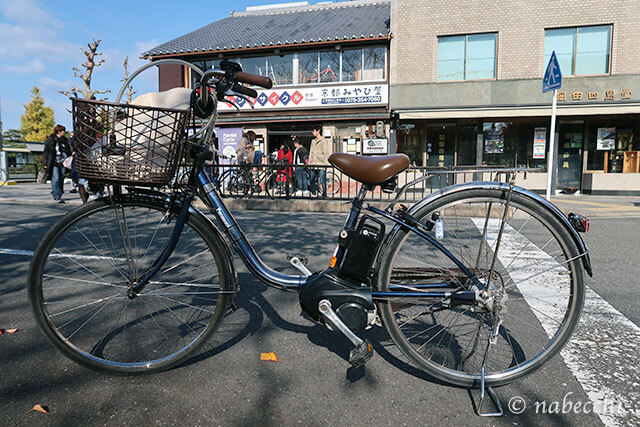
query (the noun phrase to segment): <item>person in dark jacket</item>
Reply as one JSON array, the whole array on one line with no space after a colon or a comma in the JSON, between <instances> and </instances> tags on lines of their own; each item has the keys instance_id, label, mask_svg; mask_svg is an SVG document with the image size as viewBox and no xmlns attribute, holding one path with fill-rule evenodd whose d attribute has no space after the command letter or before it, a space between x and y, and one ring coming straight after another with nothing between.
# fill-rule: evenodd
<instances>
[{"instance_id":1,"label":"person in dark jacket","mask_svg":"<svg viewBox=\"0 0 640 427\"><path fill-rule=\"evenodd\" d=\"M52 191L53 199L59 203L64 203L62 196L64 192L63 186L66 169L63 165L64 160L71 154L71 149L65 134L66 130L64 126L58 124L54 128L53 134L49 136L45 142L43 157L43 167L47 172L47 179L51 179Z\"/></svg>"},{"instance_id":2,"label":"person in dark jacket","mask_svg":"<svg viewBox=\"0 0 640 427\"><path fill-rule=\"evenodd\" d=\"M297 190L295 194L297 196L309 196L307 175L305 169L308 159L308 152L306 148L302 146L296 136L292 134L292 140L295 148L293 154L293 162L295 166L295 172L297 184Z\"/></svg>"}]
</instances>

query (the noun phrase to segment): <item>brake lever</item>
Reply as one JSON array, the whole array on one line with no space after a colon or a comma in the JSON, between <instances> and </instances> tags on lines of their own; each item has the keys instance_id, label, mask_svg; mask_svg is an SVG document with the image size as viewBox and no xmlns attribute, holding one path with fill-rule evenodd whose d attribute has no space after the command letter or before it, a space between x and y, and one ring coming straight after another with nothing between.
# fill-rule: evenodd
<instances>
[{"instance_id":1,"label":"brake lever","mask_svg":"<svg viewBox=\"0 0 640 427\"><path fill-rule=\"evenodd\" d=\"M250 106L253 110L255 108L254 105L253 101L251 101L248 97L243 94L236 92L232 90L230 90L225 93L226 96L230 96L239 97L245 100Z\"/></svg>"},{"instance_id":2,"label":"brake lever","mask_svg":"<svg viewBox=\"0 0 640 427\"><path fill-rule=\"evenodd\" d=\"M235 107L238 112L242 111L239 108L236 103L225 97L230 95L226 94L225 95L225 96L224 102L225 102L232 105L234 107Z\"/></svg>"}]
</instances>

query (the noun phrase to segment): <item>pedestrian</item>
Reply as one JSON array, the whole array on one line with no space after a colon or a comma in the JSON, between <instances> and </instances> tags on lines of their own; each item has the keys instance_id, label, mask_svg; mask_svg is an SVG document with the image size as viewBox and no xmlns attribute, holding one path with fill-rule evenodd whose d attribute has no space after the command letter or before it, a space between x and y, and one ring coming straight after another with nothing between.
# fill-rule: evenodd
<instances>
[{"instance_id":1,"label":"pedestrian","mask_svg":"<svg viewBox=\"0 0 640 427\"><path fill-rule=\"evenodd\" d=\"M308 160L308 152L306 148L300 144L300 142L295 135L292 135L293 144L295 148L293 154L293 163L295 166L295 172L297 184L297 190L295 194L297 196L309 196L308 183L306 171L305 171Z\"/></svg>"},{"instance_id":2,"label":"pedestrian","mask_svg":"<svg viewBox=\"0 0 640 427\"><path fill-rule=\"evenodd\" d=\"M66 170L63 164L64 160L71 154L71 149L65 134L66 130L64 126L57 124L54 128L53 133L46 139L43 154L43 167L47 172L47 179L51 179L52 193L53 199L59 203L65 203L61 196L64 194L64 181Z\"/></svg>"},{"instance_id":3,"label":"pedestrian","mask_svg":"<svg viewBox=\"0 0 640 427\"><path fill-rule=\"evenodd\" d=\"M76 160L75 141L74 134L73 130L70 134L69 145L72 152L72 159L70 176L72 180L74 187L70 192L71 193L78 192L80 196L83 203L87 203L89 195L87 193L88 182L84 179L79 177L76 167Z\"/></svg>"},{"instance_id":4,"label":"pedestrian","mask_svg":"<svg viewBox=\"0 0 640 427\"><path fill-rule=\"evenodd\" d=\"M312 134L314 138L311 142L309 153L309 164L312 166L324 166L329 165L328 158L332 151L331 141L322 136L322 127L319 125L315 125L312 130ZM320 181L322 188L322 197L326 197L326 168L312 168L310 170L310 189L312 196L317 196L317 182Z\"/></svg>"},{"instance_id":5,"label":"pedestrian","mask_svg":"<svg viewBox=\"0 0 640 427\"><path fill-rule=\"evenodd\" d=\"M293 164L293 155L287 144L283 143L277 153L276 160L282 161L285 165L289 165ZM291 173L291 167L287 167L283 168L284 174L278 176L278 181L286 181L285 175L290 178L292 174Z\"/></svg>"},{"instance_id":6,"label":"pedestrian","mask_svg":"<svg viewBox=\"0 0 640 427\"><path fill-rule=\"evenodd\" d=\"M241 139L239 143L239 147L237 151L238 161L239 164L254 164L255 151L254 142L256 136L255 132L250 130L245 133Z\"/></svg>"}]
</instances>

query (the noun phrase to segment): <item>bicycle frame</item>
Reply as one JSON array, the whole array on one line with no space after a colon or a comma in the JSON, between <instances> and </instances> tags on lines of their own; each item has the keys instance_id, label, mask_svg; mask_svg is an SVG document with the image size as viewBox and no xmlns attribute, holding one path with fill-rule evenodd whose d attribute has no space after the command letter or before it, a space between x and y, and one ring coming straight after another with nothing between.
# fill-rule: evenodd
<instances>
[{"instance_id":1,"label":"bicycle frame","mask_svg":"<svg viewBox=\"0 0 640 427\"><path fill-rule=\"evenodd\" d=\"M389 292L371 291L373 299L398 298L445 298L454 297L459 302L472 302L476 300L477 291L484 289L484 284L450 251L427 233L420 229L418 224L363 203L367 190L364 185L353 202L344 226L347 231L355 228L359 217L363 209L374 214L381 216L416 234L440 251L456 265L472 284L474 289L465 291L453 290L460 285L452 282L434 284L412 285L412 288L425 289L451 289L451 291L439 292L401 292L404 286L392 285ZM202 191L206 197L205 201L222 226L224 232L238 252L247 268L265 284L283 290L300 291L307 283L307 276L286 274L275 271L262 261L218 193L215 184L200 166L194 165L194 171L198 171L194 186ZM136 285L131 291L135 293L142 289L170 256L178 241L194 196L187 194L177 218L172 235L162 252ZM334 255L336 261L331 265L340 265L345 254L345 248L339 245Z\"/></svg>"}]
</instances>

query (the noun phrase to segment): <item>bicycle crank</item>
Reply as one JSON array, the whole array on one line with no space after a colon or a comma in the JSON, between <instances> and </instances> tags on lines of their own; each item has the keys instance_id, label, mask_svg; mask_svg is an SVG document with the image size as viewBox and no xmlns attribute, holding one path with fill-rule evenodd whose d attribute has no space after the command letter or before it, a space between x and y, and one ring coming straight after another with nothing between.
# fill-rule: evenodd
<instances>
[{"instance_id":1,"label":"bicycle crank","mask_svg":"<svg viewBox=\"0 0 640 427\"><path fill-rule=\"evenodd\" d=\"M332 308L330 303L327 299L320 301L318 308L325 321L339 331L349 339L355 346L350 352L349 361L352 366L355 367L363 366L373 355L373 351L371 343L367 340L363 340L353 333L344 323Z\"/></svg>"}]
</instances>

